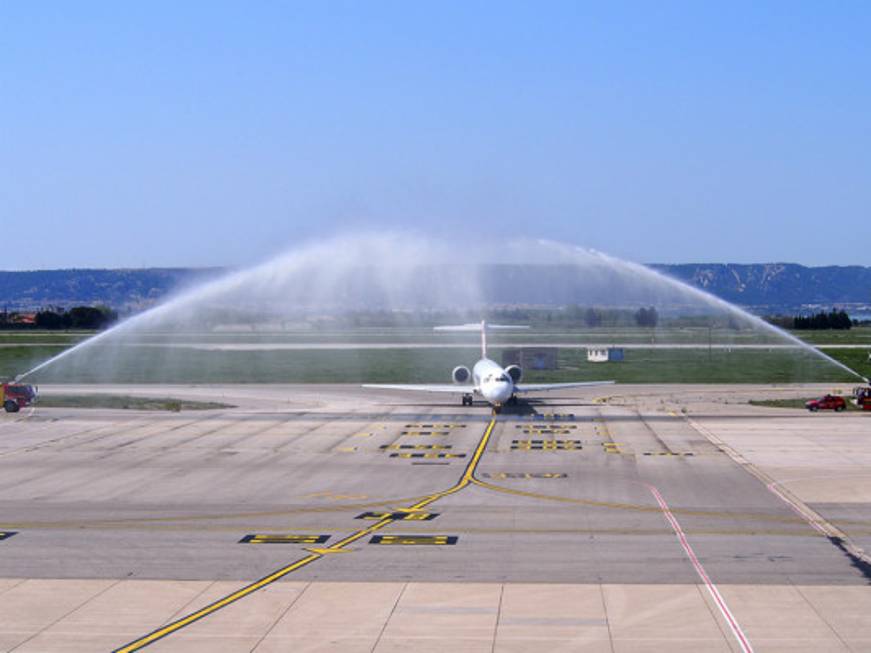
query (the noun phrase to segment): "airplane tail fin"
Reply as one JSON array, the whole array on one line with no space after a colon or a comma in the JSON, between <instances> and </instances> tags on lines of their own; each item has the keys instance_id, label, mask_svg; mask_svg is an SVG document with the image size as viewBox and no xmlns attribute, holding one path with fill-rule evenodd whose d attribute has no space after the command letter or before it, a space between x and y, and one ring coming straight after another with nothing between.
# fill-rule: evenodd
<instances>
[{"instance_id":1,"label":"airplane tail fin","mask_svg":"<svg viewBox=\"0 0 871 653\"><path fill-rule=\"evenodd\" d=\"M506 325L490 324L483 320L479 323L469 323L461 325L437 326L433 329L437 331L468 331L472 332L481 331L481 354L482 358L487 358L487 330L510 330L529 329L529 326L523 325Z\"/></svg>"}]
</instances>

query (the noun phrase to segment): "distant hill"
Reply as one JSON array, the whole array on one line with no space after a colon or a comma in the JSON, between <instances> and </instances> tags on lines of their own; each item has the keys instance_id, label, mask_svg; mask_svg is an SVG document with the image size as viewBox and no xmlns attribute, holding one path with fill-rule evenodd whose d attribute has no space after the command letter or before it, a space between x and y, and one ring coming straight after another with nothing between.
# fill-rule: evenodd
<instances>
[{"instance_id":1,"label":"distant hill","mask_svg":"<svg viewBox=\"0 0 871 653\"><path fill-rule=\"evenodd\" d=\"M76 269L33 271L0 271L0 309L19 310L32 310L44 307L102 304L125 312L152 305L172 290L219 273L217 269L151 268L147 269Z\"/></svg>"},{"instance_id":2,"label":"distant hill","mask_svg":"<svg viewBox=\"0 0 871 653\"><path fill-rule=\"evenodd\" d=\"M732 303L755 308L757 312L792 312L802 306L871 305L871 267L853 266L808 267L796 264L656 264L649 266L663 273L701 288ZM0 309L19 310L34 310L42 307L105 304L125 314L152 305L171 291L192 283L221 274L224 269L151 268L106 270L79 269L36 271L0 271ZM521 301L543 304L560 304L580 295L595 303L603 299L567 280L564 271L540 269L536 273L511 265L502 267L500 273L484 275L483 282L492 292L491 297L508 297L510 292Z\"/></svg>"},{"instance_id":3,"label":"distant hill","mask_svg":"<svg viewBox=\"0 0 871 653\"><path fill-rule=\"evenodd\" d=\"M854 303L871 304L871 267L847 266L808 267L789 263L771 263L767 264L654 264L649 266L666 274L708 291L715 295L733 303L750 306L769 305L787 305L791 306L809 304L829 305Z\"/></svg>"}]
</instances>

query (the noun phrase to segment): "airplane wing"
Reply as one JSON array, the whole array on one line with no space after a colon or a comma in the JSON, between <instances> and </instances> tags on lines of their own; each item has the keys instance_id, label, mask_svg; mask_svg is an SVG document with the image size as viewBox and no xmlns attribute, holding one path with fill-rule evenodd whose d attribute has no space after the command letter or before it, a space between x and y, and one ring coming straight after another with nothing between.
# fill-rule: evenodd
<instances>
[{"instance_id":1,"label":"airplane wing","mask_svg":"<svg viewBox=\"0 0 871 653\"><path fill-rule=\"evenodd\" d=\"M580 387L590 387L608 385L614 384L614 381L594 381L590 382L573 382L545 384L523 384L515 385L515 392L522 392L544 391L559 390Z\"/></svg>"},{"instance_id":2,"label":"airplane wing","mask_svg":"<svg viewBox=\"0 0 871 653\"><path fill-rule=\"evenodd\" d=\"M439 393L453 393L470 394L474 392L477 387L470 385L446 384L363 384L362 388L387 389L406 391L413 391Z\"/></svg>"}]
</instances>

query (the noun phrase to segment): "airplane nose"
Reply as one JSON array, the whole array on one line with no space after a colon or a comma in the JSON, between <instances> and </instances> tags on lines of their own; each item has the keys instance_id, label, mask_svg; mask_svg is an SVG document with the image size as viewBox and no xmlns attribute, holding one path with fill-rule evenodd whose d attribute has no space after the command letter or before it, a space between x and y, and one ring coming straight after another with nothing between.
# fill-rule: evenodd
<instances>
[{"instance_id":1,"label":"airplane nose","mask_svg":"<svg viewBox=\"0 0 871 653\"><path fill-rule=\"evenodd\" d=\"M494 383L489 389L491 391L487 393L486 397L489 401L497 403L503 403L509 399L511 394L511 387L509 383L503 382Z\"/></svg>"}]
</instances>

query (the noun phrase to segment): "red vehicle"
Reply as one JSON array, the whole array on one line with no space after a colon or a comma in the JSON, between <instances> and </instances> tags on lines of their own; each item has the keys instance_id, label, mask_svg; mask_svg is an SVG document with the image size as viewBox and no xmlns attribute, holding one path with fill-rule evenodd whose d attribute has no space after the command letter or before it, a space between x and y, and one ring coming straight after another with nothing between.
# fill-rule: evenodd
<instances>
[{"instance_id":1,"label":"red vehicle","mask_svg":"<svg viewBox=\"0 0 871 653\"><path fill-rule=\"evenodd\" d=\"M839 412L846 409L846 402L843 397L831 395L828 394L820 398L808 401L805 405L808 410L812 412L815 412L819 410L834 410Z\"/></svg>"},{"instance_id":2,"label":"red vehicle","mask_svg":"<svg viewBox=\"0 0 871 653\"><path fill-rule=\"evenodd\" d=\"M12 383L0 384L0 403L8 413L18 412L22 408L26 407L35 401L37 397L37 389L31 385Z\"/></svg>"},{"instance_id":3,"label":"red vehicle","mask_svg":"<svg viewBox=\"0 0 871 653\"><path fill-rule=\"evenodd\" d=\"M871 411L871 386L863 387L860 386L854 389L855 404L865 411Z\"/></svg>"}]
</instances>

